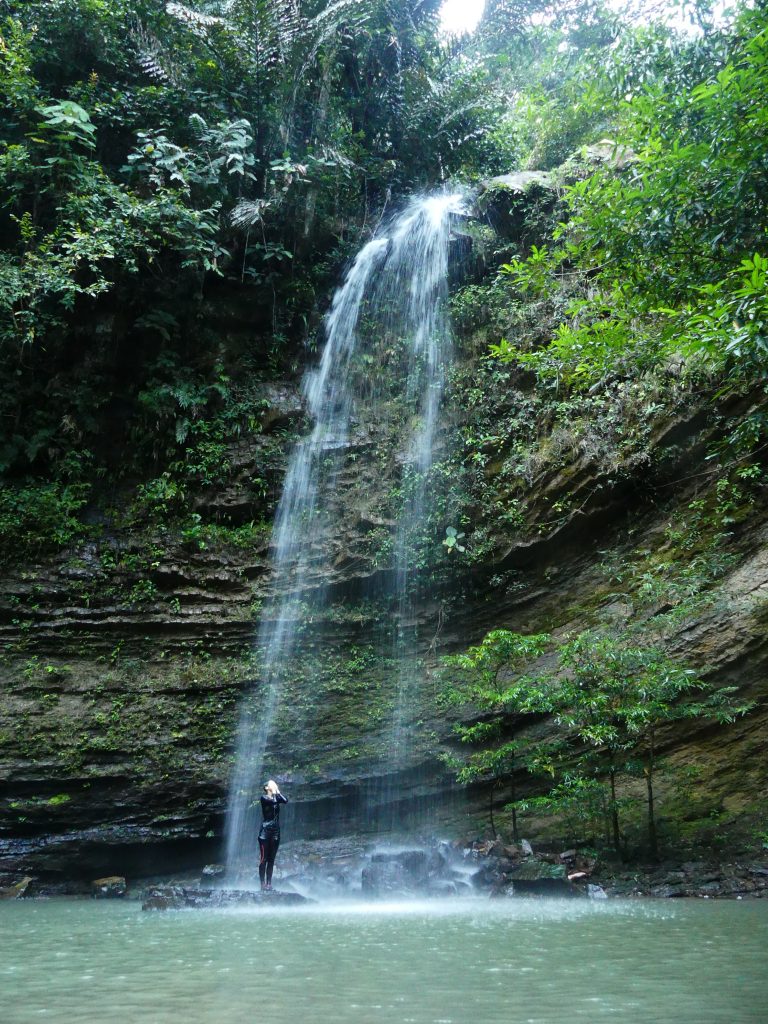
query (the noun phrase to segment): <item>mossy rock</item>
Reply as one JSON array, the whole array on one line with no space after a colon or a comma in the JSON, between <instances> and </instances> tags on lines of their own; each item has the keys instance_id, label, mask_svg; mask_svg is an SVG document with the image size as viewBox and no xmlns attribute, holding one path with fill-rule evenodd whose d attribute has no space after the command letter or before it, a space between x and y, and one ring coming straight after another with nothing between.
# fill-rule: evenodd
<instances>
[{"instance_id":1,"label":"mossy rock","mask_svg":"<svg viewBox=\"0 0 768 1024\"><path fill-rule=\"evenodd\" d=\"M499 237L517 243L522 252L533 244L541 244L551 236L551 225L548 221L558 199L557 178L554 172L538 171L522 171L496 177L487 182L476 203L480 216L487 219Z\"/></svg>"}]
</instances>

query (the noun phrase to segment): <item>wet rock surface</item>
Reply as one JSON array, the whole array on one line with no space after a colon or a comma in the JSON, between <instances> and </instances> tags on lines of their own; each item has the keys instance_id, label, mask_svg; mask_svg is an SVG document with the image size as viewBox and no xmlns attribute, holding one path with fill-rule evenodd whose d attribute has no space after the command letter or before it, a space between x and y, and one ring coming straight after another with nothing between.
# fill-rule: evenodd
<instances>
[{"instance_id":1,"label":"wet rock surface","mask_svg":"<svg viewBox=\"0 0 768 1024\"><path fill-rule=\"evenodd\" d=\"M161 886L147 889L144 895L142 910L149 911L155 910L214 909L241 906L264 908L296 906L312 902L298 893L276 890L258 891L223 889L198 889L181 886Z\"/></svg>"},{"instance_id":2,"label":"wet rock surface","mask_svg":"<svg viewBox=\"0 0 768 1024\"><path fill-rule=\"evenodd\" d=\"M560 851L523 841L517 844L496 840L431 841L420 845L380 846L360 836L345 836L338 839L288 842L280 851L275 869L274 890L261 892L256 867L230 879L222 865L212 864L170 877L161 875L153 879L101 878L91 883L51 882L29 876L0 873L0 899L70 896L141 899L150 910L241 905L297 905L306 900L433 898L471 896L495 898L685 898L740 899L768 898L768 858L720 863L704 860L621 867L574 849Z\"/></svg>"},{"instance_id":3,"label":"wet rock surface","mask_svg":"<svg viewBox=\"0 0 768 1024\"><path fill-rule=\"evenodd\" d=\"M447 843L441 843L429 849L419 849L377 852L372 854L369 862L362 868L361 887L363 895L377 898L395 895L441 896L466 894L471 891L470 882L462 858L456 849Z\"/></svg>"},{"instance_id":4,"label":"wet rock surface","mask_svg":"<svg viewBox=\"0 0 768 1024\"><path fill-rule=\"evenodd\" d=\"M535 896L570 897L587 894L583 884L590 875L595 861L585 858L579 858L575 851L568 851L564 854L552 854L544 852L535 852L530 842L525 839L519 844L506 844L499 840L480 842L474 842L465 847L463 852L465 859L478 865L477 870L472 879L475 888L488 890L491 896Z\"/></svg>"},{"instance_id":5,"label":"wet rock surface","mask_svg":"<svg viewBox=\"0 0 768 1024\"><path fill-rule=\"evenodd\" d=\"M571 851L565 857L555 853L533 852L529 843L517 845L494 841L433 841L420 845L383 847L353 839L287 844L285 859L278 862L277 871L282 886L294 887L319 899L357 895L371 899L460 896L587 896L601 898L597 891L600 887L592 883L592 893L587 888L596 861Z\"/></svg>"},{"instance_id":6,"label":"wet rock surface","mask_svg":"<svg viewBox=\"0 0 768 1024\"><path fill-rule=\"evenodd\" d=\"M226 874L226 867L221 864L210 864L203 867L201 874L201 885L215 883L217 879L223 879Z\"/></svg>"},{"instance_id":7,"label":"wet rock surface","mask_svg":"<svg viewBox=\"0 0 768 1024\"><path fill-rule=\"evenodd\" d=\"M280 850L275 869L275 884L318 899L342 899L358 896L370 899L394 897L424 897L469 894L473 892L471 877L477 869L475 864L467 864L460 844L435 841L421 845L381 845L359 836L349 836L336 839L308 841L300 840L286 843ZM256 868L239 876L247 886L257 886Z\"/></svg>"},{"instance_id":8,"label":"wet rock surface","mask_svg":"<svg viewBox=\"0 0 768 1024\"><path fill-rule=\"evenodd\" d=\"M86 880L109 874L140 875L199 865L219 856L226 792L225 739L235 726L237 702L248 681L248 664L236 662L236 651L247 648L254 623L247 607L255 591L243 583L242 565L226 568L232 590L221 590L214 579L199 578L181 617L164 608L120 609L120 621L102 615L95 603L71 619L54 585L35 614L34 635L40 642L40 685L29 680L31 653L20 654L18 677L0 712L0 779L0 870L37 876L47 881ZM758 701L755 711L729 728L727 743L715 730L684 724L662 740L670 765L697 763L713 800L748 803L768 783L768 705L764 704L768 659L763 624L754 616L755 601L768 591L768 528L762 525L743 538L741 562L723 579L716 599L669 641L675 656L691 664L707 663L710 677L723 686L738 682L744 695ZM574 594L598 593L604 581L594 569L590 542L582 539L577 550L559 549L560 563L539 586L536 563L547 558L545 547L527 552L526 589L519 600L499 594L497 602L468 602L447 620L441 636L446 649L457 649L502 622L525 633L543 619L555 621ZM288 834L319 835L356 830L367 795L380 781L381 764L363 753L326 778L322 771L294 777ZM422 777L424 798L433 808L448 809L451 798L460 801L449 774L439 763L423 761L410 767ZM61 644L49 630L57 621L75 629L75 618L85 631L78 647L90 654L53 653ZM31 724L45 738L62 734L61 751L30 760ZM337 711L323 740L329 761L345 741L346 722ZM222 648L198 661L184 644L202 633ZM340 624L331 639L338 645L361 633L359 624ZM122 644L120 656L109 669L98 661ZM292 763L312 763L315 753L297 751ZM9 609L3 626L9 643L14 630ZM638 532L652 546L654 522ZM519 545L507 560L523 557ZM193 557L183 572L194 574ZM233 601L226 615L220 601ZM18 592L29 584L19 579Z\"/></svg>"},{"instance_id":9,"label":"wet rock surface","mask_svg":"<svg viewBox=\"0 0 768 1024\"><path fill-rule=\"evenodd\" d=\"M173 823L168 821L125 824L112 824L107 816L115 813L111 806L104 811L106 819L101 825L86 829L67 829L57 833L46 833L16 838L0 836L0 870L12 873L27 872L55 889L59 886L64 891L86 889L94 875L121 874L125 876L146 876L165 871L193 867L213 851L214 845L203 833L203 824L197 815L179 819Z\"/></svg>"},{"instance_id":10,"label":"wet rock surface","mask_svg":"<svg viewBox=\"0 0 768 1024\"><path fill-rule=\"evenodd\" d=\"M541 242L540 233L530 224L532 211L550 210L554 207L558 193L558 180L556 174L546 171L520 171L516 173L498 176L486 182L478 197L477 204L479 214L489 221L498 235L506 239L514 239L524 249L533 242Z\"/></svg>"},{"instance_id":11,"label":"wet rock surface","mask_svg":"<svg viewBox=\"0 0 768 1024\"><path fill-rule=\"evenodd\" d=\"M598 872L598 878L610 897L650 897L668 899L672 898L693 897L729 899L746 898L768 898L768 857L757 861L745 860L720 863L699 861L637 867L632 869Z\"/></svg>"},{"instance_id":12,"label":"wet rock surface","mask_svg":"<svg viewBox=\"0 0 768 1024\"><path fill-rule=\"evenodd\" d=\"M11 876L4 876L0 875L0 899L18 899L24 897L30 885L33 881L32 876L25 876L17 879Z\"/></svg>"},{"instance_id":13,"label":"wet rock surface","mask_svg":"<svg viewBox=\"0 0 768 1024\"><path fill-rule=\"evenodd\" d=\"M127 890L126 878L119 876L111 876L94 880L91 884L91 894L94 899L116 899L125 897Z\"/></svg>"},{"instance_id":14,"label":"wet rock surface","mask_svg":"<svg viewBox=\"0 0 768 1024\"><path fill-rule=\"evenodd\" d=\"M566 896L581 895L593 899L638 897L649 898L768 898L768 857L759 861L746 860L721 863L702 861L672 862L661 865L638 865L622 869L575 850L557 852L544 849L534 851L527 842L528 853L521 847L505 845L499 841L482 843L472 843L466 848L465 857L479 865L472 880L475 887L488 890L493 896L556 895Z\"/></svg>"}]
</instances>

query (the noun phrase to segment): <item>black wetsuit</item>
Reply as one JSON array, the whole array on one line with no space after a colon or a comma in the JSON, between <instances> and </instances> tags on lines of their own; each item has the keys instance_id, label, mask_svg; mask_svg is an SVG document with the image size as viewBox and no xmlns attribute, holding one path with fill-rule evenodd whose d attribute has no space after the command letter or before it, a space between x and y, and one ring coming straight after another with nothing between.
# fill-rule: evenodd
<instances>
[{"instance_id":1,"label":"black wetsuit","mask_svg":"<svg viewBox=\"0 0 768 1024\"><path fill-rule=\"evenodd\" d=\"M274 863L280 841L280 833L279 812L281 803L288 803L287 798L278 793L273 796L261 795L261 806L263 819L258 838L260 851L259 874L261 885L271 886Z\"/></svg>"}]
</instances>

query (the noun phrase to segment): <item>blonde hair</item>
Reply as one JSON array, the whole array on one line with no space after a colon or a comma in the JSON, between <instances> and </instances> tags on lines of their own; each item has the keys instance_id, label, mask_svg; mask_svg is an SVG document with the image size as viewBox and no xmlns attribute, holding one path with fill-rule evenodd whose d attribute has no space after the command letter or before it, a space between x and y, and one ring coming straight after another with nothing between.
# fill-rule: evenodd
<instances>
[{"instance_id":1,"label":"blonde hair","mask_svg":"<svg viewBox=\"0 0 768 1024\"><path fill-rule=\"evenodd\" d=\"M277 784L274 780L270 779L263 787L265 792L273 795L280 790Z\"/></svg>"}]
</instances>

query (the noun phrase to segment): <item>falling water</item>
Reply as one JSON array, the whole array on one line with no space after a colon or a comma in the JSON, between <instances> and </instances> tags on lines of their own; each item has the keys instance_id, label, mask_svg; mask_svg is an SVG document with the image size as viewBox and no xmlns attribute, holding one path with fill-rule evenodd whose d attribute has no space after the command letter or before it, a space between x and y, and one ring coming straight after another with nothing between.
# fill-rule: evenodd
<instances>
[{"instance_id":1,"label":"falling water","mask_svg":"<svg viewBox=\"0 0 768 1024\"><path fill-rule=\"evenodd\" d=\"M377 816L380 823L390 828L396 825L399 813L395 796L397 773L408 763L410 746L407 716L418 691L420 672L416 654L418 644L414 587L416 571L414 556L418 549L416 534L423 523L427 512L429 472L434 460L438 416L445 385L446 371L452 356L452 335L447 311L448 285L449 212L457 212L457 198L436 195L412 210L393 234L390 262L397 280L402 280L406 293L405 332L411 339L408 363L406 394L418 403L420 414L411 438L404 469L405 489L403 505L398 518L394 550L397 611L394 652L398 681L388 752L391 771L383 774L385 781ZM413 248L422 254L422 261L416 265L412 255Z\"/></svg>"},{"instance_id":2,"label":"falling water","mask_svg":"<svg viewBox=\"0 0 768 1024\"><path fill-rule=\"evenodd\" d=\"M410 586L413 573L410 556L414 530L423 517L427 498L426 479L430 467L451 344L446 314L448 250L451 216L461 212L461 195L442 193L412 200L407 209L361 250L334 298L326 326L326 344L318 367L307 374L303 386L308 411L315 424L310 435L297 443L290 460L273 534L273 595L262 615L257 644L261 657L259 693L263 701L256 719L249 702L243 708L238 733L235 769L230 788L226 835L227 866L231 873L252 857L256 843L256 807L265 753L283 695L286 667L300 646L300 627L310 604L322 602L322 576L328 561L329 522L340 481L333 460L347 447L351 425L380 414L382 389L378 360L385 345L404 348L388 393L399 390L400 415L408 414L404 475L409 483L394 534L394 574L398 624L396 650L399 680L392 727L391 753L396 765L404 758L404 710L413 681L410 644L404 641L403 624L411 612ZM369 362L361 364L358 357L365 354Z\"/></svg>"},{"instance_id":3,"label":"falling water","mask_svg":"<svg viewBox=\"0 0 768 1024\"><path fill-rule=\"evenodd\" d=\"M283 492L278 508L273 536L274 576L278 592L261 617L257 646L263 653L261 672L266 699L257 724L249 707L243 711L238 732L235 770L230 788L226 832L227 867L230 872L255 850L254 789L260 779L266 746L276 715L282 690L281 670L287 663L297 639L296 627L301 613L301 586L315 551L322 524L315 514L321 482L321 458L325 450L342 445L346 439L353 396L347 386L349 361L356 344L356 331L362 300L373 272L387 251L387 238L371 240L358 255L342 287L336 294L326 328L327 341L319 367L307 374L303 385L309 413L315 421L311 435L298 442L290 460Z\"/></svg>"}]
</instances>

